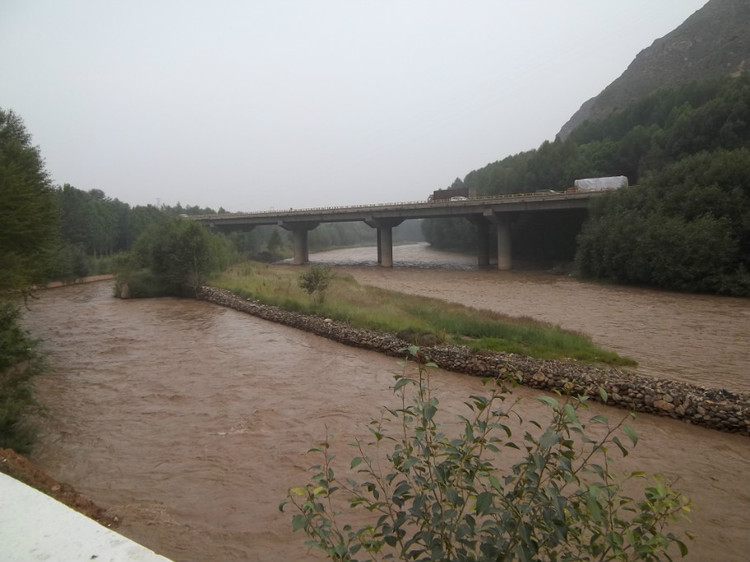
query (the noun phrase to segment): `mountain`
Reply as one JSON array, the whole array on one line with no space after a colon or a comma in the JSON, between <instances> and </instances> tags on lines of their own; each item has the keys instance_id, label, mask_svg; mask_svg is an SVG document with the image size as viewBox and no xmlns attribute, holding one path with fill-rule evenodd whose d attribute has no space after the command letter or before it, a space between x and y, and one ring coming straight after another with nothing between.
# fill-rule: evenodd
<instances>
[{"instance_id":1,"label":"mountain","mask_svg":"<svg viewBox=\"0 0 750 562\"><path fill-rule=\"evenodd\" d=\"M581 107L560 130L557 137L563 140L577 127L588 120L599 120L623 108L629 103L664 87L670 87L694 81L741 74L750 71L750 0L710 0L704 7L694 13L680 26L639 53L623 74L603 90L599 95L586 101Z\"/></svg>"}]
</instances>

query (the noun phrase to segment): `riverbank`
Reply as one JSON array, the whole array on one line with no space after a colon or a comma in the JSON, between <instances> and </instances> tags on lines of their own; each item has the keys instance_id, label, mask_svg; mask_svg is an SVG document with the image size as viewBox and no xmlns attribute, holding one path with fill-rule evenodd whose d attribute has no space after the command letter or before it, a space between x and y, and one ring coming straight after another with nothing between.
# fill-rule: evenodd
<instances>
[{"instance_id":1,"label":"riverbank","mask_svg":"<svg viewBox=\"0 0 750 562\"><path fill-rule=\"evenodd\" d=\"M39 288L50 289L64 287L72 285L85 284L108 280L112 280L116 277L112 274L100 274L102 275L97 275L79 278L68 281L53 281L48 283L42 287L36 287Z\"/></svg>"},{"instance_id":2,"label":"riverbank","mask_svg":"<svg viewBox=\"0 0 750 562\"><path fill-rule=\"evenodd\" d=\"M0 472L9 476L51 497L61 503L73 509L104 526L110 528L117 528L121 520L115 515L108 512L80 493L75 488L68 484L57 480L31 462L25 457L10 449L0 449Z\"/></svg>"},{"instance_id":3,"label":"riverbank","mask_svg":"<svg viewBox=\"0 0 750 562\"><path fill-rule=\"evenodd\" d=\"M738 393L676 381L645 376L624 370L570 362L539 360L519 355L496 352L475 353L463 346L447 345L435 345L422 347L423 353L445 370L484 377L506 376L532 388L588 396L601 402L600 388L607 392L606 404L634 411L670 417L712 429L750 436L750 393ZM319 335L346 345L379 352L391 356L403 356L402 349L411 344L396 335L353 328L345 323L289 311L242 298L228 291L212 287L204 287L199 298L264 319Z\"/></svg>"}]
</instances>

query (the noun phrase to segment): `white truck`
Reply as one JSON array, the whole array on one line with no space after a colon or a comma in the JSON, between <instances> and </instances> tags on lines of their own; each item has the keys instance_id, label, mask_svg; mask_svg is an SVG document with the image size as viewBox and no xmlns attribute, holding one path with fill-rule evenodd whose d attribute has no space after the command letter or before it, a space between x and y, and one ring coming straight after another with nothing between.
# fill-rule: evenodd
<instances>
[{"instance_id":1,"label":"white truck","mask_svg":"<svg viewBox=\"0 0 750 562\"><path fill-rule=\"evenodd\" d=\"M616 189L628 186L628 178L625 176L612 176L610 177L604 177L577 179L574 182L574 190L583 192L588 191L596 191L612 189Z\"/></svg>"}]
</instances>

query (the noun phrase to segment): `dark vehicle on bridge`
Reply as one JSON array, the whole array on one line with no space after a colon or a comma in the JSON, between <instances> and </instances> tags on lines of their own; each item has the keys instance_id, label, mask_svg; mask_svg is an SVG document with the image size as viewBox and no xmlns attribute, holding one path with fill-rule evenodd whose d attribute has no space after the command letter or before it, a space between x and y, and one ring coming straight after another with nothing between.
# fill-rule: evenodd
<instances>
[{"instance_id":1,"label":"dark vehicle on bridge","mask_svg":"<svg viewBox=\"0 0 750 562\"><path fill-rule=\"evenodd\" d=\"M428 201L456 201L465 200L476 196L475 190L463 187L440 189L435 191L428 197Z\"/></svg>"}]
</instances>

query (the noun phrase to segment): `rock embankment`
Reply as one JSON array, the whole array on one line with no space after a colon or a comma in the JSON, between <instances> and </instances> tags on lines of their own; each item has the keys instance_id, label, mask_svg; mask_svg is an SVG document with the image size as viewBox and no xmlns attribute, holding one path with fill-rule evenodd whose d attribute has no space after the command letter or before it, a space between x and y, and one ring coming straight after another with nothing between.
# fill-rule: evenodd
<instances>
[{"instance_id":1,"label":"rock embankment","mask_svg":"<svg viewBox=\"0 0 750 562\"><path fill-rule=\"evenodd\" d=\"M600 387L608 394L607 404L635 411L673 417L698 425L729 432L750 435L750 394L703 387L671 380L649 377L613 368L605 368L574 362L540 360L520 355L497 352L475 352L465 346L440 345L424 346L420 350L442 369L484 377L507 376L529 387L580 395L588 395L598 400ZM243 298L223 289L203 287L200 298L210 302L331 339L347 345L380 352L393 356L404 356L403 349L411 344L397 335L354 328L346 323L285 310Z\"/></svg>"}]
</instances>

